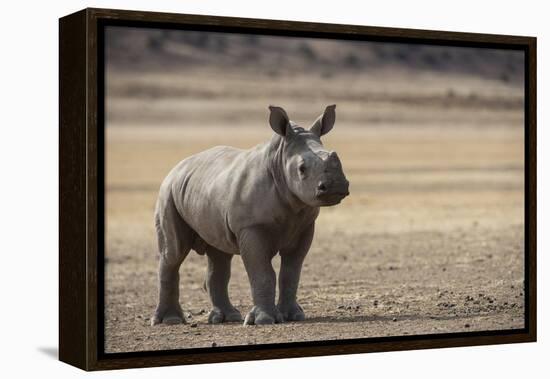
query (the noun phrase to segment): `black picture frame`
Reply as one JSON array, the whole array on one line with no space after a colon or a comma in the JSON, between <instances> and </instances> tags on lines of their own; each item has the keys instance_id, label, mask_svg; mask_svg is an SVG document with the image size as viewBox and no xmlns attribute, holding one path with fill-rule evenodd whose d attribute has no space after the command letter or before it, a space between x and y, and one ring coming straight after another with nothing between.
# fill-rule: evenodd
<instances>
[{"instance_id":1,"label":"black picture frame","mask_svg":"<svg viewBox=\"0 0 550 379\"><path fill-rule=\"evenodd\" d=\"M59 22L59 168L60 172L59 183L59 357L61 361L86 370L96 370L281 358L495 344L536 342L536 38L530 37L465 33L283 21L89 8L61 18ZM311 37L492 48L522 50L525 57L525 328L516 330L456 333L265 345L222 347L148 352L104 353L103 289L104 195L104 27L113 25Z\"/></svg>"}]
</instances>

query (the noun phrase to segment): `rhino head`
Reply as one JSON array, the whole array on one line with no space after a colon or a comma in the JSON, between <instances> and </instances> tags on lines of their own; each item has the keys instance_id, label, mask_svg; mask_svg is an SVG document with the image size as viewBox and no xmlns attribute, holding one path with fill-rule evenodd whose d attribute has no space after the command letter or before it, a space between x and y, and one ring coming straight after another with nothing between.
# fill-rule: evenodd
<instances>
[{"instance_id":1,"label":"rhino head","mask_svg":"<svg viewBox=\"0 0 550 379\"><path fill-rule=\"evenodd\" d=\"M275 106L269 106L270 113L269 122L271 127L282 139L279 164L287 186L293 195L309 206L315 207L336 205L349 195L349 183L344 174L341 163L336 152L325 149L319 137L326 134L333 128L335 121L335 105L329 105L308 130L303 128L291 121L283 108Z\"/></svg>"}]
</instances>

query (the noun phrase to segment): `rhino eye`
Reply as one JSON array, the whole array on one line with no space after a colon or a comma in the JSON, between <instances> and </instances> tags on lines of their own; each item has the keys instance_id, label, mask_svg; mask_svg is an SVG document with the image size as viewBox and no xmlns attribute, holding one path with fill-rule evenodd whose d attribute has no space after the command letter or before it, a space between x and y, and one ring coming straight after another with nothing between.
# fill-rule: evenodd
<instances>
[{"instance_id":1,"label":"rhino eye","mask_svg":"<svg viewBox=\"0 0 550 379\"><path fill-rule=\"evenodd\" d=\"M301 175L305 174L306 170L306 168L304 164L301 164L298 169L299 169L300 174L303 174Z\"/></svg>"}]
</instances>

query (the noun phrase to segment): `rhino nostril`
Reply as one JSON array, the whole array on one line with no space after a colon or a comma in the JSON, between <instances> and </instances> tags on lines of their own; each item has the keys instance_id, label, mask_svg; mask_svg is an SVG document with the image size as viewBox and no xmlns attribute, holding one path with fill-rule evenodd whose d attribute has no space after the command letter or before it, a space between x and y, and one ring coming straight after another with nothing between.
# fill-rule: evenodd
<instances>
[{"instance_id":1,"label":"rhino nostril","mask_svg":"<svg viewBox=\"0 0 550 379\"><path fill-rule=\"evenodd\" d=\"M324 192L326 191L326 187L324 183L320 183L318 186L318 191L320 192Z\"/></svg>"}]
</instances>

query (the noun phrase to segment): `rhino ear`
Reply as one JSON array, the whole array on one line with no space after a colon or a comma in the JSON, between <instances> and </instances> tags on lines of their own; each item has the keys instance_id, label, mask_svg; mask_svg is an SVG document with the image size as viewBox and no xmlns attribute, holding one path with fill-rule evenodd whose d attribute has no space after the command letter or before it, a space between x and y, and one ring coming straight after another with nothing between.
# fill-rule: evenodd
<instances>
[{"instance_id":1,"label":"rhino ear","mask_svg":"<svg viewBox=\"0 0 550 379\"><path fill-rule=\"evenodd\" d=\"M269 106L270 113L269 122L272 129L278 134L284 137L290 127L290 121L288 116L286 112L283 108L277 106L273 106Z\"/></svg>"},{"instance_id":2,"label":"rhino ear","mask_svg":"<svg viewBox=\"0 0 550 379\"><path fill-rule=\"evenodd\" d=\"M334 104L326 107L324 113L318 117L309 130L312 132L319 136L319 137L326 134L333 128L335 121L335 116L336 118L335 111L336 105Z\"/></svg>"}]
</instances>

